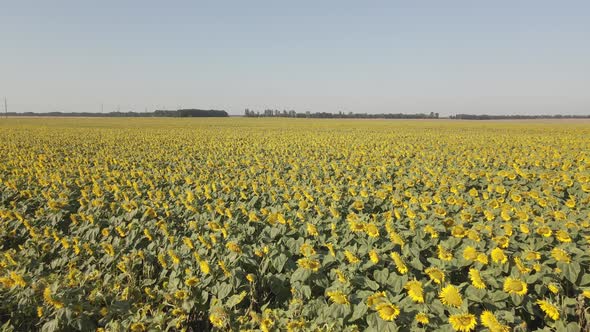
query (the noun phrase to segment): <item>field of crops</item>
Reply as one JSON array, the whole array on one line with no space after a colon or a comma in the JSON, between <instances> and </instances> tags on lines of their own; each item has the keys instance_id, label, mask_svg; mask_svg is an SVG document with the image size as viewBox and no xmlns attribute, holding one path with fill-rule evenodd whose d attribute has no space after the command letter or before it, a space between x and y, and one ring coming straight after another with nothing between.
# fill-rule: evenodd
<instances>
[{"instance_id":1,"label":"field of crops","mask_svg":"<svg viewBox=\"0 0 590 332\"><path fill-rule=\"evenodd\" d=\"M306 119L0 119L0 319L4 330L85 331L215 330L256 331L383 331L406 330L473 331L580 330L590 318L590 123L311 120Z\"/></svg>"}]
</instances>

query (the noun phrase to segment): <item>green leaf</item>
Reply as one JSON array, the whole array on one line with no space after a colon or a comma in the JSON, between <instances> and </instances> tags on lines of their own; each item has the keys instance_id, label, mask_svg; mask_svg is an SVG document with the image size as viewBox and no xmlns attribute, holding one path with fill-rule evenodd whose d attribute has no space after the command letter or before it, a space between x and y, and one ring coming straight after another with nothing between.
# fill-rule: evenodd
<instances>
[{"instance_id":1,"label":"green leaf","mask_svg":"<svg viewBox=\"0 0 590 332\"><path fill-rule=\"evenodd\" d=\"M482 300L486 293L485 289L478 289L472 286L468 286L466 290L466 298L470 300L478 303L482 303Z\"/></svg>"},{"instance_id":2,"label":"green leaf","mask_svg":"<svg viewBox=\"0 0 590 332\"><path fill-rule=\"evenodd\" d=\"M502 302L508 298L509 296L510 295L502 291L497 291L492 293L491 292L490 299L493 302Z\"/></svg>"},{"instance_id":3,"label":"green leaf","mask_svg":"<svg viewBox=\"0 0 590 332\"><path fill-rule=\"evenodd\" d=\"M566 328L567 332L577 332L581 331L581 329L578 323L574 322L570 322L567 326Z\"/></svg>"},{"instance_id":4,"label":"green leaf","mask_svg":"<svg viewBox=\"0 0 590 332\"><path fill-rule=\"evenodd\" d=\"M377 313L373 313L366 316L366 321L369 327L371 327L377 330L378 332L378 329L380 318Z\"/></svg>"},{"instance_id":5,"label":"green leaf","mask_svg":"<svg viewBox=\"0 0 590 332\"><path fill-rule=\"evenodd\" d=\"M277 256L272 259L272 264L275 269L279 272L282 272L283 269L286 262L287 262L288 258L285 254L281 253L281 254Z\"/></svg>"},{"instance_id":6,"label":"green leaf","mask_svg":"<svg viewBox=\"0 0 590 332\"><path fill-rule=\"evenodd\" d=\"M385 268L381 270L376 270L373 272L373 276L375 280L376 281L382 285L388 284L387 283L387 282L389 274L389 270L386 268Z\"/></svg>"},{"instance_id":7,"label":"green leaf","mask_svg":"<svg viewBox=\"0 0 590 332\"><path fill-rule=\"evenodd\" d=\"M367 305L363 302L358 303L360 304L354 305L354 309L351 318L348 320L352 322L357 320L361 318L365 315L368 310L368 309Z\"/></svg>"},{"instance_id":8,"label":"green leaf","mask_svg":"<svg viewBox=\"0 0 590 332\"><path fill-rule=\"evenodd\" d=\"M409 262L409 265L414 268L420 271L422 271L424 269L424 265L422 264L418 258L415 258Z\"/></svg>"},{"instance_id":9,"label":"green leaf","mask_svg":"<svg viewBox=\"0 0 590 332\"><path fill-rule=\"evenodd\" d=\"M14 328L11 323L10 320L8 320L0 327L0 331L5 332L13 332L14 330Z\"/></svg>"},{"instance_id":10,"label":"green leaf","mask_svg":"<svg viewBox=\"0 0 590 332\"><path fill-rule=\"evenodd\" d=\"M247 294L246 292L241 292L243 293L233 295L229 297L225 304L228 308L231 308L242 302L244 298L245 298Z\"/></svg>"},{"instance_id":11,"label":"green leaf","mask_svg":"<svg viewBox=\"0 0 590 332\"><path fill-rule=\"evenodd\" d=\"M310 299L312 294L310 286L306 285L302 285L299 290L305 299Z\"/></svg>"},{"instance_id":12,"label":"green leaf","mask_svg":"<svg viewBox=\"0 0 590 332\"><path fill-rule=\"evenodd\" d=\"M368 288L374 291L378 290L379 288L379 284L376 282L370 279L365 277L364 279L363 277L363 282L362 284L364 288Z\"/></svg>"},{"instance_id":13,"label":"green leaf","mask_svg":"<svg viewBox=\"0 0 590 332\"><path fill-rule=\"evenodd\" d=\"M41 331L44 332L51 332L58 331L59 329L59 321L56 319L54 319L47 322L42 326Z\"/></svg>"},{"instance_id":14,"label":"green leaf","mask_svg":"<svg viewBox=\"0 0 590 332\"><path fill-rule=\"evenodd\" d=\"M232 289L232 288L229 284L225 283L222 283L218 285L217 290L217 295L218 299L222 300L226 297L228 296Z\"/></svg>"},{"instance_id":15,"label":"green leaf","mask_svg":"<svg viewBox=\"0 0 590 332\"><path fill-rule=\"evenodd\" d=\"M581 270L579 263L575 262L571 262L570 264L564 264L563 267L563 273L566 279L569 280L572 284L576 285L577 280Z\"/></svg>"},{"instance_id":16,"label":"green leaf","mask_svg":"<svg viewBox=\"0 0 590 332\"><path fill-rule=\"evenodd\" d=\"M299 268L293 272L290 279L291 283L298 281L304 282L310 277L311 273L311 271L307 269L301 268Z\"/></svg>"},{"instance_id":17,"label":"green leaf","mask_svg":"<svg viewBox=\"0 0 590 332\"><path fill-rule=\"evenodd\" d=\"M511 299L514 304L514 305L518 306L522 303L523 299L523 296L515 294L510 294Z\"/></svg>"},{"instance_id":18,"label":"green leaf","mask_svg":"<svg viewBox=\"0 0 590 332\"><path fill-rule=\"evenodd\" d=\"M349 305L341 304L335 304L335 303L329 306L329 314L331 317L338 318L345 317L350 312L350 308Z\"/></svg>"}]
</instances>

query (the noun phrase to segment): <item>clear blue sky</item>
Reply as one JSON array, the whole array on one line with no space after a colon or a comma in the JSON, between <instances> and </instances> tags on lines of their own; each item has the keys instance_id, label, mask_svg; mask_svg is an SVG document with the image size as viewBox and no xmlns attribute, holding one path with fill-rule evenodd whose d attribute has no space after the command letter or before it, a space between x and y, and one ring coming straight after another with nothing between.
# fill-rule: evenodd
<instances>
[{"instance_id":1,"label":"clear blue sky","mask_svg":"<svg viewBox=\"0 0 590 332\"><path fill-rule=\"evenodd\" d=\"M545 114L549 113L590 114L590 1L318 1L84 1L2 1L0 13L0 95L8 98L10 111L99 111L103 102L105 111L146 109L188 107L224 109L233 114L242 114L245 107L259 110L270 108L336 112L420 112L496 114Z\"/></svg>"}]
</instances>

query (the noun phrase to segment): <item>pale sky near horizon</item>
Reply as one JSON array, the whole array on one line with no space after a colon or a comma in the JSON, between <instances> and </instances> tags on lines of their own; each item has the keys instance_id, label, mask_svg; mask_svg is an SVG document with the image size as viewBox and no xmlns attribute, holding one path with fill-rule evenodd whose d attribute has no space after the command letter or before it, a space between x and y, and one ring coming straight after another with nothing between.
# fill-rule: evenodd
<instances>
[{"instance_id":1,"label":"pale sky near horizon","mask_svg":"<svg viewBox=\"0 0 590 332\"><path fill-rule=\"evenodd\" d=\"M490 114L590 114L590 1L452 1L135 1L0 1L0 96L8 99L9 111L24 112L98 112L103 104L104 112L186 108L223 109L232 114L242 114L245 108L260 110L267 108L318 112L397 113L438 112L444 115L459 113Z\"/></svg>"}]
</instances>

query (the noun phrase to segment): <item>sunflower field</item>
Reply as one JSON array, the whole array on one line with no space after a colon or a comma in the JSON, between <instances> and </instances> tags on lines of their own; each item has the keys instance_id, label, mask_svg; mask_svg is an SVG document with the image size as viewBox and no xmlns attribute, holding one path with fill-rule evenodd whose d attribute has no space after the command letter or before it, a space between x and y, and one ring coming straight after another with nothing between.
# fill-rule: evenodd
<instances>
[{"instance_id":1,"label":"sunflower field","mask_svg":"<svg viewBox=\"0 0 590 332\"><path fill-rule=\"evenodd\" d=\"M578 331L590 328L590 122L528 122L398 121L275 119L11 119L0 119L0 320L3 331L408 331Z\"/></svg>"}]
</instances>

